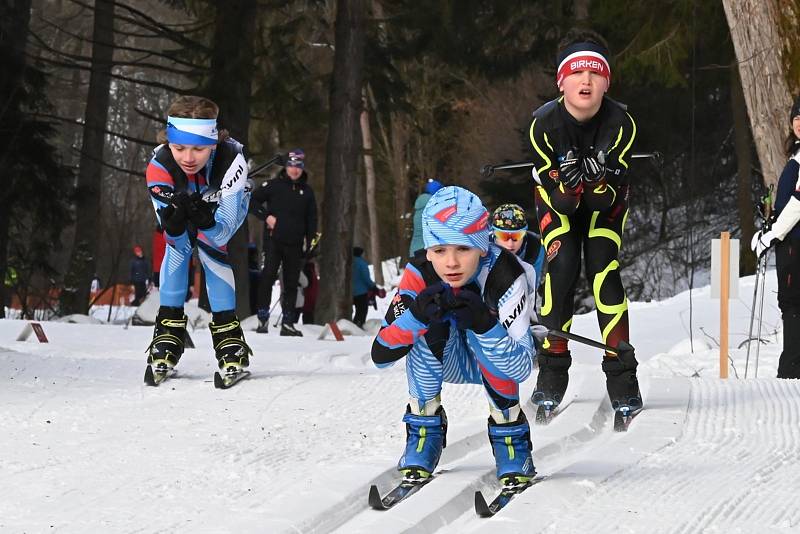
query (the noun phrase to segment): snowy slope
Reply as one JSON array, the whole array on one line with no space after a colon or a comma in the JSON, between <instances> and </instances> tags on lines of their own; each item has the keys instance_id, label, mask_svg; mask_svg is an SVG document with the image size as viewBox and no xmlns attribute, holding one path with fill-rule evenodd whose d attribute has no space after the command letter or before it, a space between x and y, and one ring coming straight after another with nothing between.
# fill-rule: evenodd
<instances>
[{"instance_id":1,"label":"snowy slope","mask_svg":"<svg viewBox=\"0 0 800 534\"><path fill-rule=\"evenodd\" d=\"M438 478L414 497L386 513L367 510L366 495L371 482L386 490L396 478L394 468L406 433L400 421L407 396L404 369L375 370L369 360L371 337L349 337L343 342L315 339L318 328L306 326L303 340L247 333L255 354L251 379L228 391L215 390L210 378L215 368L208 331L201 329L191 333L197 348L186 352L177 378L156 389L142 386L145 352L152 328L114 325L43 323L51 343L15 342L25 322L0 320L0 532L498 532L800 532L800 513L795 503L800 481L800 383L774 380L780 346L780 316L775 303L775 274L769 272L758 378L754 379L754 353L744 381L745 348L736 348L747 336L753 279L741 279L740 299L731 305L731 353L736 371L727 382L717 379L718 302L709 298L708 287L694 292L693 311L694 354L690 352L688 293L661 302L631 304L632 344L636 345L646 409L625 434L614 433L597 350L571 345L575 359L565 411L548 427L533 427L534 460L545 481L527 491L492 520L479 520L471 510L474 490L493 491L494 467L486 434L487 407L479 386L445 386L443 397L451 424ZM573 332L598 338L596 320L590 315L576 318ZM523 394L529 396L535 377L523 384Z\"/></svg>"}]
</instances>

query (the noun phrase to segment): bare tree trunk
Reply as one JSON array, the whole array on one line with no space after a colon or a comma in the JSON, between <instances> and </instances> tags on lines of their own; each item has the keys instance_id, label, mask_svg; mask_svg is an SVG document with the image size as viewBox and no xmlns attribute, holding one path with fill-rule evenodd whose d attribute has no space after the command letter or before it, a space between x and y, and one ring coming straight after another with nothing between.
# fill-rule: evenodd
<instances>
[{"instance_id":1,"label":"bare tree trunk","mask_svg":"<svg viewBox=\"0 0 800 534\"><path fill-rule=\"evenodd\" d=\"M406 152L408 140L408 128L397 113L392 113L391 118L391 144L392 152L391 165L395 183L395 208L398 234L397 235L401 257L407 256L410 240L410 227L412 223L409 201L409 181L406 158Z\"/></svg>"},{"instance_id":2,"label":"bare tree trunk","mask_svg":"<svg viewBox=\"0 0 800 534\"><path fill-rule=\"evenodd\" d=\"M357 167L358 151L361 143L359 119L362 103L366 0L338 0L335 28L335 51L330 96L330 123L327 142L324 196L325 200L323 219L326 239L322 241L320 269L321 278L317 317L320 322L328 322L351 315L351 268L352 260L354 175Z\"/></svg>"},{"instance_id":3,"label":"bare tree trunk","mask_svg":"<svg viewBox=\"0 0 800 534\"><path fill-rule=\"evenodd\" d=\"M211 62L211 79L209 83L209 95L220 107L220 125L230 130L233 137L246 146L249 140L250 110L253 63L253 55L257 10L257 2L253 0L244 0L236 2L218 3L214 41L214 50ZM249 296L249 279L247 257L247 249L249 237L248 225L244 222L228 243L228 257L233 270L236 288L236 312L239 319L251 315Z\"/></svg>"},{"instance_id":4,"label":"bare tree trunk","mask_svg":"<svg viewBox=\"0 0 800 534\"><path fill-rule=\"evenodd\" d=\"M115 0L96 0L94 9L92 63L87 100L84 116L84 128L76 192L76 213L75 236L69 270L62 293L62 313L84 313L88 312L90 284L96 268L100 226L97 221L100 208L106 127L109 106L112 64L114 49L114 16Z\"/></svg>"},{"instance_id":5,"label":"bare tree trunk","mask_svg":"<svg viewBox=\"0 0 800 534\"><path fill-rule=\"evenodd\" d=\"M0 100L6 106L13 105L18 99L13 97L22 85L25 61L25 45L27 41L31 3L30 0L15 1L5 8L4 15L0 21L0 51L8 55L5 60L8 67L0 80ZM8 250L10 226L11 206L15 199L6 191L0 194L0 319L5 317L4 307L9 289L5 284L8 268ZM9 143L9 136L2 135L4 145L0 151L0 163L5 168L9 168L13 165L9 158L14 149L13 142ZM14 132L18 126L15 120L5 125L8 132ZM7 118L11 113L4 114Z\"/></svg>"},{"instance_id":6,"label":"bare tree trunk","mask_svg":"<svg viewBox=\"0 0 800 534\"><path fill-rule=\"evenodd\" d=\"M791 98L784 71L775 0L722 0L738 62L742 87L765 184L776 184L785 162L782 150L783 137L787 129L787 110L791 105Z\"/></svg>"},{"instance_id":7,"label":"bare tree trunk","mask_svg":"<svg viewBox=\"0 0 800 534\"><path fill-rule=\"evenodd\" d=\"M364 155L364 165L366 180L366 201L369 219L370 257L373 265L376 284L383 286L382 260L375 193L376 193L376 180L373 159L372 144L369 115L366 94L364 90L363 109L360 118Z\"/></svg>"},{"instance_id":8,"label":"bare tree trunk","mask_svg":"<svg viewBox=\"0 0 800 534\"><path fill-rule=\"evenodd\" d=\"M737 210L742 236L740 242L740 271L742 275L754 274L756 265L756 259L749 249L750 242L755 232L751 191L752 175L752 161L750 133L745 104L738 68L734 64L731 68L731 96L732 114L734 125L734 137L737 161Z\"/></svg>"}]
</instances>

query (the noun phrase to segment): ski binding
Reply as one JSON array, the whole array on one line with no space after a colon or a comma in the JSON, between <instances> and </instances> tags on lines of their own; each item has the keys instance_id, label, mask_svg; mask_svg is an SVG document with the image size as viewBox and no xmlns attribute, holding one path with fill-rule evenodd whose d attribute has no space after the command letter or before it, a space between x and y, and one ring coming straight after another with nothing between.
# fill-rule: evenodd
<instances>
[{"instance_id":1,"label":"ski binding","mask_svg":"<svg viewBox=\"0 0 800 534\"><path fill-rule=\"evenodd\" d=\"M434 478L429 474L423 474L414 469L408 471L401 482L382 498L376 485L371 485L368 500L370 507L377 510L387 510L415 493Z\"/></svg>"}]
</instances>

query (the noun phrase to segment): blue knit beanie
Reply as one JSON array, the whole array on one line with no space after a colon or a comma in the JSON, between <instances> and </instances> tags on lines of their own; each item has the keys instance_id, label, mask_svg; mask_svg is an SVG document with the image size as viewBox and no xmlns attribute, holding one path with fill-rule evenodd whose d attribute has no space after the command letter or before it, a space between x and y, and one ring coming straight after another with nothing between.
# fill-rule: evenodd
<instances>
[{"instance_id":1,"label":"blue knit beanie","mask_svg":"<svg viewBox=\"0 0 800 534\"><path fill-rule=\"evenodd\" d=\"M490 239L490 231L488 225L489 214L479 198L471 192L463 188L455 186L448 186L437 191L428 201L422 213L422 226L424 245L426 249L438 245L464 245L477 248L484 252L488 250Z\"/></svg>"},{"instance_id":2,"label":"blue knit beanie","mask_svg":"<svg viewBox=\"0 0 800 534\"><path fill-rule=\"evenodd\" d=\"M428 179L428 180L425 186L425 192L431 195L435 194L437 191L443 187L443 184L437 180L433 179Z\"/></svg>"}]
</instances>

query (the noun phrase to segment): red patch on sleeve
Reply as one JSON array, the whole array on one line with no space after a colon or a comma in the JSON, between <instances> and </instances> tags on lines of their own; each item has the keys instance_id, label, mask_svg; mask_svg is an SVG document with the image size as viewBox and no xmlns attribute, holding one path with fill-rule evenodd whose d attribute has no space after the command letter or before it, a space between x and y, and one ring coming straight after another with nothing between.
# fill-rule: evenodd
<instances>
[{"instance_id":1,"label":"red patch on sleeve","mask_svg":"<svg viewBox=\"0 0 800 534\"><path fill-rule=\"evenodd\" d=\"M379 336L385 341L387 345L393 346L404 345L410 345L414 343L414 336L413 332L402 329L393 324L380 331ZM427 331L425 329L419 333L422 335Z\"/></svg>"},{"instance_id":2,"label":"red patch on sleeve","mask_svg":"<svg viewBox=\"0 0 800 534\"><path fill-rule=\"evenodd\" d=\"M426 286L425 282L419 274L411 268L407 268L404 273L399 285L399 290L409 290L419 294Z\"/></svg>"},{"instance_id":3,"label":"red patch on sleeve","mask_svg":"<svg viewBox=\"0 0 800 534\"><path fill-rule=\"evenodd\" d=\"M173 185L174 183L172 176L164 169L156 165L149 164L146 171L146 179L148 185L155 184L166 184Z\"/></svg>"}]
</instances>

